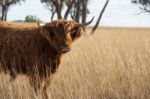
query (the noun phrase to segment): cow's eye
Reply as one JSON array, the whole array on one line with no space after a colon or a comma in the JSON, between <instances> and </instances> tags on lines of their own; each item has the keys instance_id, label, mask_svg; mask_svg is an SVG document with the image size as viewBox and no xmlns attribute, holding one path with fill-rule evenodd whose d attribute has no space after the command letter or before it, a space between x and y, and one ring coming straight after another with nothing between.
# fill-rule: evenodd
<instances>
[{"instance_id":1,"label":"cow's eye","mask_svg":"<svg viewBox=\"0 0 150 99\"><path fill-rule=\"evenodd\" d=\"M76 33L75 29L74 32L73 30L71 34L75 34Z\"/></svg>"}]
</instances>

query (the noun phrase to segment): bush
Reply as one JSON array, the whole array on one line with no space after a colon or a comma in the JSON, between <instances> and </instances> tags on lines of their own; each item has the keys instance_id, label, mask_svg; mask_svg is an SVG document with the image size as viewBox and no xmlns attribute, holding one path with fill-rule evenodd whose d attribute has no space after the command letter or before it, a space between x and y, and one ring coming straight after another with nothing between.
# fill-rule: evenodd
<instances>
[{"instance_id":1,"label":"bush","mask_svg":"<svg viewBox=\"0 0 150 99\"><path fill-rule=\"evenodd\" d=\"M25 17L25 22L41 22L41 20L35 16L31 15L29 15Z\"/></svg>"}]
</instances>

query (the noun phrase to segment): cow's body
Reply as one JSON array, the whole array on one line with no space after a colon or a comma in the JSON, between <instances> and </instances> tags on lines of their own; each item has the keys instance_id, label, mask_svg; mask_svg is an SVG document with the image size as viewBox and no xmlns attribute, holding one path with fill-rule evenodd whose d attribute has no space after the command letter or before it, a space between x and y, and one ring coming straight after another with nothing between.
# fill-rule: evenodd
<instances>
[{"instance_id":1,"label":"cow's body","mask_svg":"<svg viewBox=\"0 0 150 99\"><path fill-rule=\"evenodd\" d=\"M41 26L36 24L17 24L0 21L0 72L2 72L9 73L12 78L16 78L17 75L22 74L23 74L30 78L31 85L32 85L34 89L36 94L37 94L39 88L42 95L42 99L46 99L48 98L46 92L46 86L48 83L52 78L54 74L57 70L61 62L61 58L63 54L69 51L70 51L70 47L72 43L73 42L80 37L83 31L82 27L89 24L93 21L93 19L90 21L84 24L80 24L73 21L69 21L65 20L61 19L63 20L56 20Z\"/></svg>"},{"instance_id":2,"label":"cow's body","mask_svg":"<svg viewBox=\"0 0 150 99\"><path fill-rule=\"evenodd\" d=\"M61 55L53 48L50 46L48 41L44 38L40 32L40 28L38 26L28 27L23 26L23 27L18 25L19 27L11 25L12 24L7 24L3 22L1 23L0 24L0 57L1 67L6 73L10 73L11 76L14 77L18 74L20 73L30 75L31 77L31 73L35 73L35 70L38 71L40 77L44 77L46 75L44 74L50 72L48 73L54 72L56 68L56 63L58 66L60 58ZM44 71L48 70L47 71L47 72Z\"/></svg>"}]
</instances>

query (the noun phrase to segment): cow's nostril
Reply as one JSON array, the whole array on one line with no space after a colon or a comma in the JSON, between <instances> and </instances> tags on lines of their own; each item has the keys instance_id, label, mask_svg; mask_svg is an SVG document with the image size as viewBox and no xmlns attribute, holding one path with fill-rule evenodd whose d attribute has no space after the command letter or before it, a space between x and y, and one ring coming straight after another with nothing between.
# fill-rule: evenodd
<instances>
[{"instance_id":1,"label":"cow's nostril","mask_svg":"<svg viewBox=\"0 0 150 99\"><path fill-rule=\"evenodd\" d=\"M70 45L66 44L65 43L64 47L68 47Z\"/></svg>"},{"instance_id":2,"label":"cow's nostril","mask_svg":"<svg viewBox=\"0 0 150 99\"><path fill-rule=\"evenodd\" d=\"M64 53L70 51L70 48L68 44L66 44L61 47L61 51Z\"/></svg>"}]
</instances>

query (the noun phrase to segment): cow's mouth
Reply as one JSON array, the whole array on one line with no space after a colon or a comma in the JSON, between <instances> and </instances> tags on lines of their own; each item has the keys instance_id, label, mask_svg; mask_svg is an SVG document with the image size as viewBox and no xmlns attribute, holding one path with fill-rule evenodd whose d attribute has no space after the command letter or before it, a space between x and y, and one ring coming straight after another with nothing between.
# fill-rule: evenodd
<instances>
[{"instance_id":1,"label":"cow's mouth","mask_svg":"<svg viewBox=\"0 0 150 99\"><path fill-rule=\"evenodd\" d=\"M69 52L70 51L70 47L68 46L62 46L61 48L61 52L64 53Z\"/></svg>"}]
</instances>

